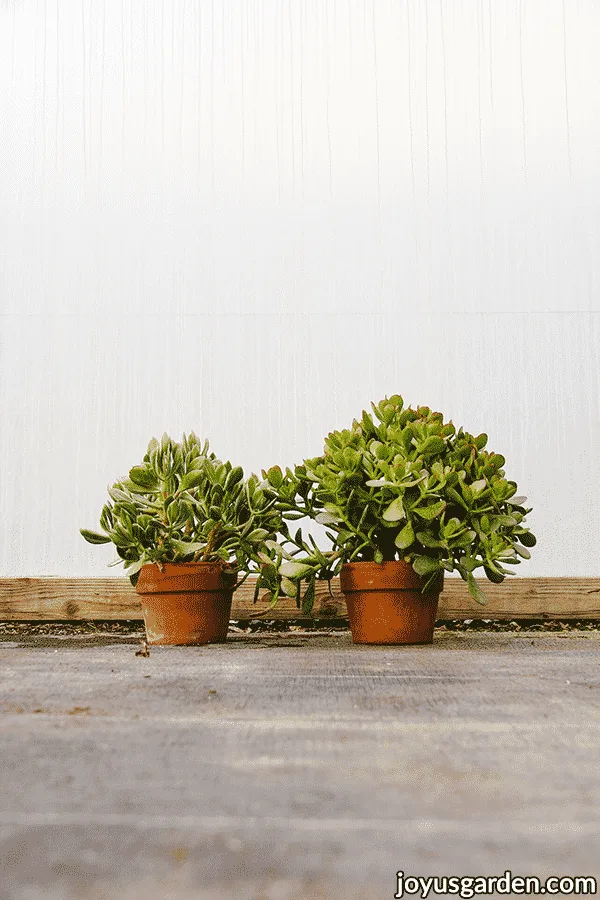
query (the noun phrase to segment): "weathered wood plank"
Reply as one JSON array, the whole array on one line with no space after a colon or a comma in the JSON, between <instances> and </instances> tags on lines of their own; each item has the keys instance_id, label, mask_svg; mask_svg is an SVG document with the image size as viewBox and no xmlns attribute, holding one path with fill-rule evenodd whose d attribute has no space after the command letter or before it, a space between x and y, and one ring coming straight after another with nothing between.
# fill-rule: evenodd
<instances>
[{"instance_id":1,"label":"weathered wood plank","mask_svg":"<svg viewBox=\"0 0 600 900\"><path fill-rule=\"evenodd\" d=\"M438 614L439 619L484 618L488 619L567 618L600 619L600 578L513 578L498 586L481 579L489 601L487 608L480 606L471 599L461 578L446 577ZM141 610L137 594L127 578L62 578L42 577L38 578L0 578L0 620L119 620L141 618ZM249 579L235 592L231 616L235 619L263 617L284 620L301 616L293 600L284 597L272 611L263 600L252 605L254 583ZM333 600L323 582L317 585L314 616L321 618L346 617L346 606L339 588L339 579L334 579L332 586Z\"/></svg>"}]
</instances>

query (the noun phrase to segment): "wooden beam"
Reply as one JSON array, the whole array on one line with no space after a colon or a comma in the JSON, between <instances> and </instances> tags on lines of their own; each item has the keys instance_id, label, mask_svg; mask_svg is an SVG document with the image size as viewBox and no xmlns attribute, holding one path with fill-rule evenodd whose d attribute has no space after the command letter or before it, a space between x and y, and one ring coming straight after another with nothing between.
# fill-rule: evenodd
<instances>
[{"instance_id":1,"label":"wooden beam","mask_svg":"<svg viewBox=\"0 0 600 900\"><path fill-rule=\"evenodd\" d=\"M538 618L571 619L600 619L600 578L508 578L500 585L492 584L482 577L481 582L489 601L486 607L480 606L469 596L465 583L458 577L446 577L437 619L482 619L512 620ZM43 577L39 578L0 578L0 621L81 620L114 620L141 619L141 610L137 594L127 578L74 578ZM266 618L284 620L302 617L293 600L283 597L272 611L263 600L252 605L254 585L250 578L234 594L231 619ZM329 594L326 583L317 583L313 617L323 619L346 617L346 608L337 577L332 583L333 599Z\"/></svg>"}]
</instances>

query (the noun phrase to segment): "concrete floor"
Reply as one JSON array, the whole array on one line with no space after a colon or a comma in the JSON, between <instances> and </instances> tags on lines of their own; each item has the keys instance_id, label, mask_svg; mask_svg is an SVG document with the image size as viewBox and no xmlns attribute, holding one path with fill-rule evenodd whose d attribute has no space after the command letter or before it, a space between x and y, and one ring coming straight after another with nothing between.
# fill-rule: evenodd
<instances>
[{"instance_id":1,"label":"concrete floor","mask_svg":"<svg viewBox=\"0 0 600 900\"><path fill-rule=\"evenodd\" d=\"M398 869L409 875L539 875L600 875L600 637L599 633L520 634L437 633L432 647L353 647L349 635L231 635L226 644L200 648L152 647L150 658L136 657L137 645L115 638L46 638L0 643L0 897L4 900L147 900L222 900L312 900L318 898L375 900L394 897Z\"/></svg>"}]
</instances>

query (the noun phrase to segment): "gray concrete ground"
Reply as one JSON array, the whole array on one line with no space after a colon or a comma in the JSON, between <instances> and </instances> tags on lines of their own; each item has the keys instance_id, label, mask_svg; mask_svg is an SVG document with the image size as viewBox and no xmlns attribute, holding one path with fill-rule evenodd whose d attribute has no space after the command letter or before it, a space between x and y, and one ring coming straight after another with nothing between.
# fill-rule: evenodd
<instances>
[{"instance_id":1,"label":"gray concrete ground","mask_svg":"<svg viewBox=\"0 0 600 900\"><path fill-rule=\"evenodd\" d=\"M397 870L409 875L539 875L600 875L600 637L599 633L521 634L440 633L431 647L353 647L348 634L232 636L227 643L200 648L151 648L150 658L136 657L137 645L124 640L61 638L0 643L0 897L4 900L139 900L149 898L181 900L330 900L382 900L395 896Z\"/></svg>"}]
</instances>

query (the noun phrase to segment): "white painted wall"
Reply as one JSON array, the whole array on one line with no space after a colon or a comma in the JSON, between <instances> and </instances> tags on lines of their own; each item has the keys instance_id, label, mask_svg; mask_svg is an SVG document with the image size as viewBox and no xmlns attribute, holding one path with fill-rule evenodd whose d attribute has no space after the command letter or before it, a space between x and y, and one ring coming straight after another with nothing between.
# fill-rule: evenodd
<instances>
[{"instance_id":1,"label":"white painted wall","mask_svg":"<svg viewBox=\"0 0 600 900\"><path fill-rule=\"evenodd\" d=\"M539 538L531 560L517 570L521 576L600 575L600 302L598 257L600 222L600 7L592 0L407 0L164 0L142 4L127 0L3 0L0 4L0 512L0 576L121 575L121 569L106 568L114 549L86 545L78 527L96 527L107 486L141 459L150 436L194 430L220 455L253 470L318 454L327 431L347 425L371 401L399 391L409 404L428 404L474 433L485 430L534 510L527 521Z\"/></svg>"}]
</instances>

